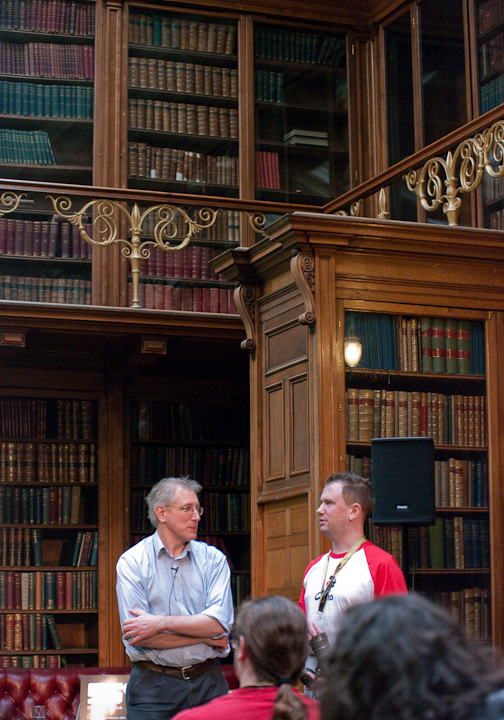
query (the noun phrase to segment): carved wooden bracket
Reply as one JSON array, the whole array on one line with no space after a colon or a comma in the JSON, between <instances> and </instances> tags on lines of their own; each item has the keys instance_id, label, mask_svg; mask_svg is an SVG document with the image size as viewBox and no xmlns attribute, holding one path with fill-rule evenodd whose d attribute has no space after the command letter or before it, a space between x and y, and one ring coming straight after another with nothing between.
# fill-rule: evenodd
<instances>
[{"instance_id":1,"label":"carved wooden bracket","mask_svg":"<svg viewBox=\"0 0 504 720\"><path fill-rule=\"evenodd\" d=\"M251 285L245 283L241 283L234 289L234 301L237 309L244 324L247 337L241 343L241 348L250 352L254 352L256 348L255 331L255 288Z\"/></svg>"},{"instance_id":2,"label":"carved wooden bracket","mask_svg":"<svg viewBox=\"0 0 504 720\"><path fill-rule=\"evenodd\" d=\"M315 284L314 265L315 265L313 255L303 251L296 253L294 250L290 266L293 277L296 284L302 295L305 307L305 312L300 315L298 319L300 324L314 327L316 319L315 314L314 291Z\"/></svg>"}]
</instances>

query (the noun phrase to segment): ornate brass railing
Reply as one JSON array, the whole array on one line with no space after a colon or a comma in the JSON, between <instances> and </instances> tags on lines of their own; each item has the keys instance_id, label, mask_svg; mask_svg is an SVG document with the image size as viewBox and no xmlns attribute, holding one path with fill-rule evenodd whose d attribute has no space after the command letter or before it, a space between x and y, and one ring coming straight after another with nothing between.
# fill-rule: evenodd
<instances>
[{"instance_id":1,"label":"ornate brass railing","mask_svg":"<svg viewBox=\"0 0 504 720\"><path fill-rule=\"evenodd\" d=\"M223 208L205 206L195 211L194 206L200 207L203 198L199 197L197 204L192 197L179 198L180 204L161 202L148 205L148 197L142 198L142 207L131 197L131 193L109 189L104 192L105 197L92 198L76 209L72 209L72 195L78 194L80 203L83 195L91 195L88 187L81 195L81 189L59 187L68 191L63 195L43 195L43 200L52 204L52 211L75 227L86 243L96 247L106 247L114 244L123 245L122 253L131 263L132 293L131 307L140 308L139 289L141 261L150 258L152 249L157 248L165 252L181 252L194 240L202 240L199 233L212 227ZM234 205L224 199L224 209L236 209L241 213L243 220L256 236L268 237L264 229L267 223L266 214L260 210L248 207L241 201L237 201ZM28 197L28 193L5 190L0 196L0 217L18 210L23 210L23 203L34 203ZM13 181L13 186L31 185L22 181ZM37 194L42 194L37 184L33 184ZM156 199L164 193L151 194L152 199ZM210 199L210 203L216 205L217 199ZM191 206L184 209L183 201ZM269 210L271 204L262 202ZM0 181L0 192L3 184L7 181ZM249 207L262 203L250 203ZM153 217L154 221L146 222Z\"/></svg>"}]
</instances>

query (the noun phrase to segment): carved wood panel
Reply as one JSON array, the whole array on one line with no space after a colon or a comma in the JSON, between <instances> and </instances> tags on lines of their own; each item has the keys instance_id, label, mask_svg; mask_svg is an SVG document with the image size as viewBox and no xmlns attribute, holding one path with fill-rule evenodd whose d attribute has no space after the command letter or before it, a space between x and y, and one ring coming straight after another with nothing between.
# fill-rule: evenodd
<instances>
[{"instance_id":1,"label":"carved wood panel","mask_svg":"<svg viewBox=\"0 0 504 720\"><path fill-rule=\"evenodd\" d=\"M300 594L304 572L309 561L309 538L308 495L297 497L270 503L265 506L264 511L265 539L265 591L266 595L281 594L297 602Z\"/></svg>"}]
</instances>

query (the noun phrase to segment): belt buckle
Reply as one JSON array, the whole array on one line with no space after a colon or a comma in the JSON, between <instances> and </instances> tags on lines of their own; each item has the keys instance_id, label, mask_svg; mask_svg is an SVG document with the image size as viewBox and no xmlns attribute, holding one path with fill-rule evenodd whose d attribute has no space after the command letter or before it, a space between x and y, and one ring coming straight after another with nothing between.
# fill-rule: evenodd
<instances>
[{"instance_id":1,"label":"belt buckle","mask_svg":"<svg viewBox=\"0 0 504 720\"><path fill-rule=\"evenodd\" d=\"M185 680L190 680L191 678L191 676L189 675L185 675L186 671L190 671L192 668L192 666L186 666L181 669L182 678Z\"/></svg>"}]
</instances>

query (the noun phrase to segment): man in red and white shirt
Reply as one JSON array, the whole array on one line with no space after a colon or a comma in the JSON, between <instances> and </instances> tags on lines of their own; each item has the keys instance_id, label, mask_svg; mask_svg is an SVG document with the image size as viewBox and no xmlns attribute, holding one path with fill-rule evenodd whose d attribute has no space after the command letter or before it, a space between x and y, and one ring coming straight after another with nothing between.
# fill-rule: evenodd
<instances>
[{"instance_id":1,"label":"man in red and white shirt","mask_svg":"<svg viewBox=\"0 0 504 720\"><path fill-rule=\"evenodd\" d=\"M374 508L374 501L370 481L350 473L339 473L331 476L326 480L317 511L319 518L320 530L333 542L331 551L311 562L306 569L299 603L307 618L309 632L312 637L324 631L330 643L334 644L341 621L342 614L348 607L388 595L407 593L407 588L403 573L394 557L364 538L364 524Z\"/></svg>"}]
</instances>

